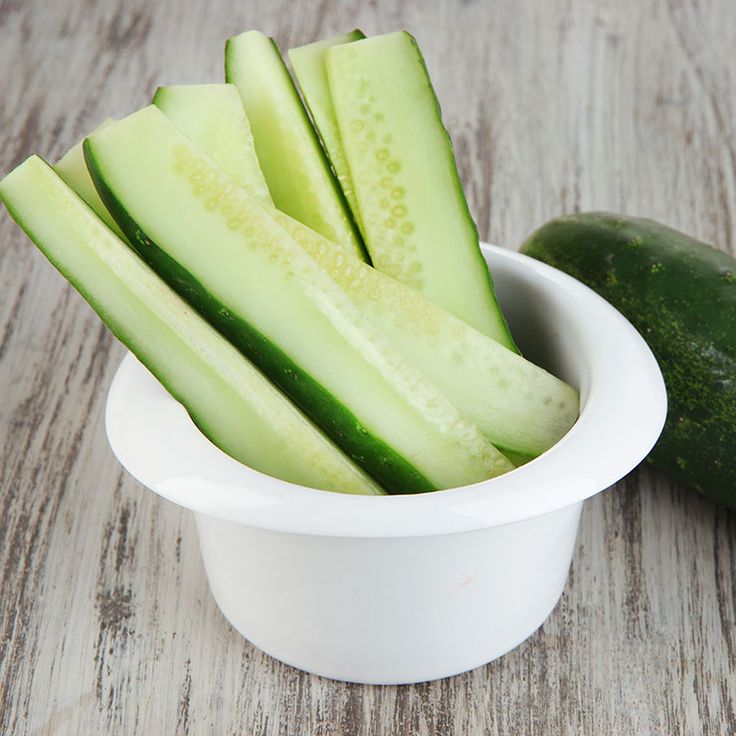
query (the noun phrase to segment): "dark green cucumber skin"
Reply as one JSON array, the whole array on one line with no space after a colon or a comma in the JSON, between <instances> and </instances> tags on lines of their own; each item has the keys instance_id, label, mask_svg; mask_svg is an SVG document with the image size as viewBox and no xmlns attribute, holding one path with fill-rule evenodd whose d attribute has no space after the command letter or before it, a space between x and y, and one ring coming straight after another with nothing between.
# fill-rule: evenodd
<instances>
[{"instance_id":1,"label":"dark green cucumber skin","mask_svg":"<svg viewBox=\"0 0 736 736\"><path fill-rule=\"evenodd\" d=\"M255 365L351 458L368 473L390 494L420 493L437 490L436 486L397 452L363 426L358 418L332 396L327 389L308 374L285 353L244 319L234 314L144 232L106 184L89 142L85 140L83 147L86 163L95 186L103 202L140 257L172 288Z\"/></svg>"},{"instance_id":2,"label":"dark green cucumber skin","mask_svg":"<svg viewBox=\"0 0 736 736\"><path fill-rule=\"evenodd\" d=\"M704 495L736 508L736 260L726 253L652 220L594 212L555 218L533 233L520 250L570 274L597 291L634 324L654 352L666 380L669 409L664 430L648 460Z\"/></svg>"}]
</instances>

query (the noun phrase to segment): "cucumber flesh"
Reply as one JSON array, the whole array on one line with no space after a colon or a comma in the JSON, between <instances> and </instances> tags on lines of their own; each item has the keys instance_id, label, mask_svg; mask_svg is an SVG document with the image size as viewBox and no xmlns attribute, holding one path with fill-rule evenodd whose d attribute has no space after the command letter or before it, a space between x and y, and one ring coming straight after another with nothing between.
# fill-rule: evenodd
<instances>
[{"instance_id":1,"label":"cucumber flesh","mask_svg":"<svg viewBox=\"0 0 736 736\"><path fill-rule=\"evenodd\" d=\"M216 331L165 284L132 250L113 234L40 158L33 155L0 181L0 196L15 220L55 266L83 296L113 332L136 355L171 394L182 403L204 434L227 454L261 472L289 481L317 488L363 494L381 494L380 488L317 430L310 422Z\"/></svg>"},{"instance_id":2,"label":"cucumber flesh","mask_svg":"<svg viewBox=\"0 0 736 736\"><path fill-rule=\"evenodd\" d=\"M239 94L233 84L204 84L200 85L177 85L158 88L152 102L165 113L179 130L207 151L209 156L246 191L252 196L271 205L272 201L256 155L251 130Z\"/></svg>"},{"instance_id":3,"label":"cucumber flesh","mask_svg":"<svg viewBox=\"0 0 736 736\"><path fill-rule=\"evenodd\" d=\"M345 254L343 249L283 213L276 213L275 218L301 247L328 273L378 330L384 334L407 361L418 368L447 397L466 419L474 423L487 439L520 465L550 448L572 427L579 414L579 395L569 385L475 329L404 284L389 277L355 258Z\"/></svg>"},{"instance_id":4,"label":"cucumber flesh","mask_svg":"<svg viewBox=\"0 0 736 736\"><path fill-rule=\"evenodd\" d=\"M362 243L339 185L332 171L275 42L258 31L248 31L227 41L225 52L226 79L237 87L251 127L260 164L276 207L332 240L349 245L360 257L366 258Z\"/></svg>"},{"instance_id":5,"label":"cucumber flesh","mask_svg":"<svg viewBox=\"0 0 736 736\"><path fill-rule=\"evenodd\" d=\"M343 292L274 220L267 208L241 190L185 137L156 107L148 107L85 140L85 157L100 195L137 251L179 292L271 379L329 436L388 491L404 493L460 486L495 476L513 467L438 391L396 354Z\"/></svg>"},{"instance_id":6,"label":"cucumber flesh","mask_svg":"<svg viewBox=\"0 0 736 736\"><path fill-rule=\"evenodd\" d=\"M421 371L455 406L465 418L474 423L488 440L499 447L515 465L530 460L556 443L570 428L578 416L579 400L577 393L565 383L479 332L409 287L383 274L356 258L343 247L330 241L284 213L273 211L274 218L309 255L330 275L376 327L385 334L405 359ZM212 154L205 140L200 145L205 154Z\"/></svg>"},{"instance_id":7,"label":"cucumber flesh","mask_svg":"<svg viewBox=\"0 0 736 736\"><path fill-rule=\"evenodd\" d=\"M340 137L329 88L325 63L325 54L328 48L363 39L365 35L357 29L351 32L288 50L288 55L297 83L326 153L331 163L359 230L363 232L358 204L354 193L351 175Z\"/></svg>"},{"instance_id":8,"label":"cucumber flesh","mask_svg":"<svg viewBox=\"0 0 736 736\"><path fill-rule=\"evenodd\" d=\"M443 125L438 104L421 53L410 34L402 32L369 38L329 49L325 52L328 80L343 147L349 165L370 258L377 269L409 285L472 326L512 349L516 349L497 301L489 273L479 247L478 234L463 193L449 137Z\"/></svg>"},{"instance_id":9,"label":"cucumber flesh","mask_svg":"<svg viewBox=\"0 0 736 736\"><path fill-rule=\"evenodd\" d=\"M82 140L67 152L53 167L58 176L86 202L92 209L118 237L124 239L124 235L106 208L95 188L87 169L82 148ZM103 130L115 121L107 117L93 132Z\"/></svg>"}]
</instances>

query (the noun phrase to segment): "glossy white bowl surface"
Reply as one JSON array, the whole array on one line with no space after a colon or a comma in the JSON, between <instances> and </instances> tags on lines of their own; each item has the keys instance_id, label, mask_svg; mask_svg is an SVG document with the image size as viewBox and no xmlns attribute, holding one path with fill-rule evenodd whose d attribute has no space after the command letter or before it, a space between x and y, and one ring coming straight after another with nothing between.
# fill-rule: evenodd
<instances>
[{"instance_id":1,"label":"glossy white bowl surface","mask_svg":"<svg viewBox=\"0 0 736 736\"><path fill-rule=\"evenodd\" d=\"M197 429L182 408L130 354L123 360L109 392L106 416L107 435L116 457L133 476L156 493L195 512L205 566L214 597L229 621L258 647L289 664L333 678L370 683L416 682L454 674L490 661L525 639L543 622L560 597L571 561L582 502L620 479L644 458L658 437L666 415L666 395L661 373L646 343L624 317L579 281L530 258L492 246L483 246L503 308L524 354L579 388L582 414L570 432L544 455L502 477L462 488L411 496L364 497L320 491L283 482L241 465L217 449Z\"/></svg>"}]
</instances>

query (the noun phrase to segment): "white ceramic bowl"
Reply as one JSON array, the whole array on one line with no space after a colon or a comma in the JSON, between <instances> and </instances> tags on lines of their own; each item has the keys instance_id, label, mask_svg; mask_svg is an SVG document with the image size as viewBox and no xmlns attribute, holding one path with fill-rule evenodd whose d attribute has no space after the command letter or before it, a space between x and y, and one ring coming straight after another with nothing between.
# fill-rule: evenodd
<instances>
[{"instance_id":1,"label":"white ceramic bowl","mask_svg":"<svg viewBox=\"0 0 736 736\"><path fill-rule=\"evenodd\" d=\"M260 649L289 664L329 678L366 683L389 684L425 681L466 671L497 658L529 637L549 615L562 593L572 556L583 501L619 480L645 457L660 433L666 414L666 391L657 363L641 336L622 315L580 282L535 260L492 246L483 246L502 305L524 354L580 389L582 410L578 422L558 444L530 463L499 478L466 487L421 495L376 497L355 496L312 490L265 476L229 458L201 435L184 410L130 354L123 361L110 388L106 416L107 434L114 453L123 466L146 487L195 513L204 563L215 600L230 623Z\"/></svg>"}]
</instances>

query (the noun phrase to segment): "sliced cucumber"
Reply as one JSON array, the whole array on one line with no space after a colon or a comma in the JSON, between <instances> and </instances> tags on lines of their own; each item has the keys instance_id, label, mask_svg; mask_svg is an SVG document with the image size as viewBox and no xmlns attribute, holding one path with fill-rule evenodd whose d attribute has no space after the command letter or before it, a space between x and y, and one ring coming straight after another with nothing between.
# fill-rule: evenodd
<instances>
[{"instance_id":1,"label":"sliced cucumber","mask_svg":"<svg viewBox=\"0 0 736 736\"><path fill-rule=\"evenodd\" d=\"M107 225L111 229L120 237L124 239L124 235L104 205L97 192L87 170L82 147L82 140L67 152L53 167L62 180L80 196ZM103 130L115 121L107 117L93 132Z\"/></svg>"},{"instance_id":2,"label":"sliced cucumber","mask_svg":"<svg viewBox=\"0 0 736 736\"><path fill-rule=\"evenodd\" d=\"M577 392L564 382L478 331L406 285L389 277L355 258L344 253L343 249L283 213L277 212L275 218L303 249L328 273L377 328L386 336L407 361L418 368L449 399L465 418L474 423L487 439L509 456L513 453L515 463L525 462L550 448L569 430L579 415L579 398Z\"/></svg>"},{"instance_id":3,"label":"sliced cucumber","mask_svg":"<svg viewBox=\"0 0 736 736\"><path fill-rule=\"evenodd\" d=\"M85 140L85 156L99 194L137 250L173 286L308 414L330 437L389 492L414 492L464 485L497 475L513 467L469 422L464 421L450 403L392 350L344 293L275 221L266 207L240 189L187 139L156 107L148 107Z\"/></svg>"},{"instance_id":4,"label":"sliced cucumber","mask_svg":"<svg viewBox=\"0 0 736 736\"><path fill-rule=\"evenodd\" d=\"M32 156L0 181L0 196L16 221L56 267L71 282L111 329L138 357L175 398L179 400L212 442L236 459L260 471L288 481L329 490L368 494L381 493L380 488L324 437L311 423L217 332L165 284L131 249L115 236L39 157Z\"/></svg>"},{"instance_id":5,"label":"sliced cucumber","mask_svg":"<svg viewBox=\"0 0 736 736\"><path fill-rule=\"evenodd\" d=\"M227 40L225 55L226 80L235 84L240 94L253 134L258 158L276 207L332 240L349 245L364 259L365 253L342 192L333 174L275 42L257 31L250 31Z\"/></svg>"},{"instance_id":6,"label":"sliced cucumber","mask_svg":"<svg viewBox=\"0 0 736 736\"><path fill-rule=\"evenodd\" d=\"M288 50L288 56L301 93L338 180L359 229L363 231L357 200L354 193L350 172L343 148L328 84L325 62L325 54L328 48L366 38L363 33L356 29L351 32Z\"/></svg>"},{"instance_id":7,"label":"sliced cucumber","mask_svg":"<svg viewBox=\"0 0 736 736\"><path fill-rule=\"evenodd\" d=\"M239 94L233 84L206 84L202 85L181 85L158 87L152 102L161 109L184 134L203 148L219 166L239 183L251 195L271 205L272 201L256 155L251 130Z\"/></svg>"},{"instance_id":8,"label":"sliced cucumber","mask_svg":"<svg viewBox=\"0 0 736 736\"><path fill-rule=\"evenodd\" d=\"M272 215L292 237L339 285L375 326L385 334L405 359L422 371L456 407L464 417L473 422L489 441L496 445L516 464L528 461L553 445L568 431L578 416L579 403L577 393L565 383L479 332L409 287L379 272L353 256L342 258L339 254L348 252L284 213L275 210ZM204 140L200 145L205 154L213 154Z\"/></svg>"},{"instance_id":9,"label":"sliced cucumber","mask_svg":"<svg viewBox=\"0 0 736 736\"><path fill-rule=\"evenodd\" d=\"M349 165L370 257L376 268L414 288L464 321L510 348L516 349L496 299L488 270L479 248L478 235L463 193L449 137L443 125L438 104L421 53L410 34L401 31L327 49L326 58L329 85L344 150Z\"/></svg>"}]
</instances>

